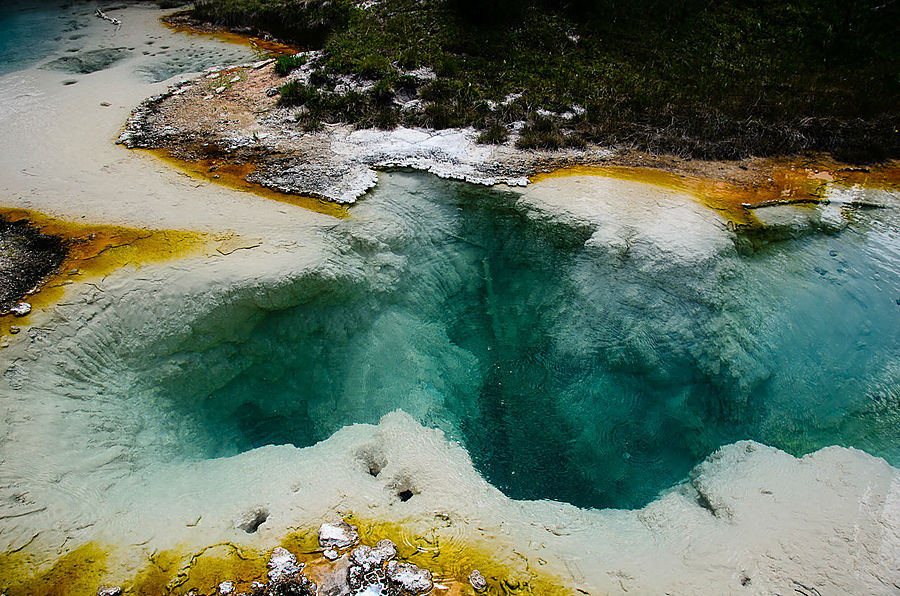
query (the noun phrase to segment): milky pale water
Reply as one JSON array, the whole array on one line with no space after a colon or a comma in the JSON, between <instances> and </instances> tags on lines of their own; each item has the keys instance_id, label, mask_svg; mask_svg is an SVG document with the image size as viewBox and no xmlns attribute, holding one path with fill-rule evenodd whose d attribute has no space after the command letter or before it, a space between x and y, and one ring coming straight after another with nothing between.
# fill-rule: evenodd
<instances>
[{"instance_id":1,"label":"milky pale water","mask_svg":"<svg viewBox=\"0 0 900 596\"><path fill-rule=\"evenodd\" d=\"M750 437L799 455L832 444L855 446L900 465L900 242L895 211L860 213L838 228L780 237L738 231L735 250L689 264L603 255L585 245L591 230L534 219L514 194L441 181L422 174L383 174L379 187L354 208L352 219L336 222L322 234L336 250L331 268L296 281L298 291L292 307L232 318L226 309L204 321L188 321L195 332L175 345L155 347L133 364L140 380L103 398L128 404L147 423L137 442L167 458L223 457L268 444L312 445L350 423L370 422L399 407L465 446L481 474L511 497L560 500L591 507L639 507L687 476L690 468L723 444ZM11 4L3 12L3 69L22 68L53 51L47 40L70 43L78 28L61 8ZM155 81L192 66L203 55L160 56L160 63L138 74ZM162 437L175 424L175 439Z\"/></svg>"}]
</instances>

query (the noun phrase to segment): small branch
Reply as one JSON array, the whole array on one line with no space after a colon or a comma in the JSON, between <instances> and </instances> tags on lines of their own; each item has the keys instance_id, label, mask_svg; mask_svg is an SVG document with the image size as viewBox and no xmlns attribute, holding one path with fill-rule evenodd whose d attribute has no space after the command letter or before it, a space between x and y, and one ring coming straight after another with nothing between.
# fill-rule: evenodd
<instances>
[{"instance_id":1,"label":"small branch","mask_svg":"<svg viewBox=\"0 0 900 596\"><path fill-rule=\"evenodd\" d=\"M110 22L115 25L117 29L121 26L122 22L118 19L110 17L101 10L98 7L95 12L95 16L102 19Z\"/></svg>"},{"instance_id":2,"label":"small branch","mask_svg":"<svg viewBox=\"0 0 900 596\"><path fill-rule=\"evenodd\" d=\"M749 209L756 209L777 206L801 204L827 204L828 201L816 198L797 198L795 199L777 199L764 201L756 203L741 203L742 207Z\"/></svg>"},{"instance_id":3,"label":"small branch","mask_svg":"<svg viewBox=\"0 0 900 596\"><path fill-rule=\"evenodd\" d=\"M12 519L29 515L40 512L44 511L48 508L45 506L43 507L37 508L29 510L23 512L15 513L0 515L0 520Z\"/></svg>"},{"instance_id":4,"label":"small branch","mask_svg":"<svg viewBox=\"0 0 900 596\"><path fill-rule=\"evenodd\" d=\"M826 199L808 198L798 198L796 199L779 199L764 201L756 203L742 203L741 206L746 209L752 210L769 207L802 204L807 204L828 205L834 202ZM866 201L853 201L849 202L839 202L839 204L845 205L850 207L880 209L885 209L892 208L888 205Z\"/></svg>"}]
</instances>

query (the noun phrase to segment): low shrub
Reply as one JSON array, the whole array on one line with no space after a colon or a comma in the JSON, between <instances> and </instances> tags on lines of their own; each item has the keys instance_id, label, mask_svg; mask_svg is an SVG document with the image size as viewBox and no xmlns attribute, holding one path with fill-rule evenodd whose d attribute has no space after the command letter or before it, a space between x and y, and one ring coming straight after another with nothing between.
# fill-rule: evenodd
<instances>
[{"instance_id":1,"label":"low shrub","mask_svg":"<svg viewBox=\"0 0 900 596\"><path fill-rule=\"evenodd\" d=\"M307 105L317 103L321 96L320 92L316 87L308 85L299 81L291 81L280 87L280 96L278 101L279 105L292 106Z\"/></svg>"},{"instance_id":2,"label":"low shrub","mask_svg":"<svg viewBox=\"0 0 900 596\"><path fill-rule=\"evenodd\" d=\"M380 80L395 72L387 57L379 54L366 54L359 62L357 69L357 73L364 78L371 80Z\"/></svg>"},{"instance_id":3,"label":"low shrub","mask_svg":"<svg viewBox=\"0 0 900 596\"><path fill-rule=\"evenodd\" d=\"M329 78L325 71L320 69L316 69L310 73L309 80L308 78L310 84L319 87L327 85L329 82Z\"/></svg>"},{"instance_id":4,"label":"low shrub","mask_svg":"<svg viewBox=\"0 0 900 596\"><path fill-rule=\"evenodd\" d=\"M392 107L379 109L375 117L375 126L380 129L385 130L391 130L397 127L400 120L399 113L399 109Z\"/></svg>"},{"instance_id":5,"label":"low shrub","mask_svg":"<svg viewBox=\"0 0 900 596\"><path fill-rule=\"evenodd\" d=\"M509 134L507 127L501 123L496 122L492 124L477 137L477 142L484 144L502 144L507 141Z\"/></svg>"},{"instance_id":6,"label":"low shrub","mask_svg":"<svg viewBox=\"0 0 900 596\"><path fill-rule=\"evenodd\" d=\"M392 81L388 78L384 78L377 82L371 90L372 96L374 101L379 104L389 104L393 101L395 94Z\"/></svg>"},{"instance_id":7,"label":"low shrub","mask_svg":"<svg viewBox=\"0 0 900 596\"><path fill-rule=\"evenodd\" d=\"M279 56L276 60L274 67L275 73L281 76L285 76L295 69L303 66L306 61L306 57L303 55L287 55L283 56Z\"/></svg>"}]
</instances>

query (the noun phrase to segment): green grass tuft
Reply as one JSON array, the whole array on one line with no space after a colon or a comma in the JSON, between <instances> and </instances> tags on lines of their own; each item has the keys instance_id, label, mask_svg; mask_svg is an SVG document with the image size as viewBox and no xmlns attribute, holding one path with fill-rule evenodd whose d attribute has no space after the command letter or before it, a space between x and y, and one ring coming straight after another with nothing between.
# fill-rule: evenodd
<instances>
[{"instance_id":1,"label":"green grass tuft","mask_svg":"<svg viewBox=\"0 0 900 596\"><path fill-rule=\"evenodd\" d=\"M506 126L501 123L494 122L477 137L477 142L484 144L503 144L508 140L509 132Z\"/></svg>"},{"instance_id":2,"label":"green grass tuft","mask_svg":"<svg viewBox=\"0 0 900 596\"><path fill-rule=\"evenodd\" d=\"M279 56L276 60L274 67L275 73L281 76L285 76L295 69L303 66L306 62L306 57L302 55L296 56Z\"/></svg>"}]
</instances>

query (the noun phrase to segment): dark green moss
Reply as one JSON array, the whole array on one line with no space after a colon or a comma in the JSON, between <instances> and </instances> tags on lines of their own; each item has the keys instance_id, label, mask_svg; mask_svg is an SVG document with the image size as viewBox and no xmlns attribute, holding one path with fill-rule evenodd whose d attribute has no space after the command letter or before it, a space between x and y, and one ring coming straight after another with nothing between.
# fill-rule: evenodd
<instances>
[{"instance_id":1,"label":"dark green moss","mask_svg":"<svg viewBox=\"0 0 900 596\"><path fill-rule=\"evenodd\" d=\"M0 215L0 312L5 311L25 296L28 291L39 284L60 267L68 251L66 243L59 237L41 233L39 229L33 226L27 220L9 221Z\"/></svg>"}]
</instances>

